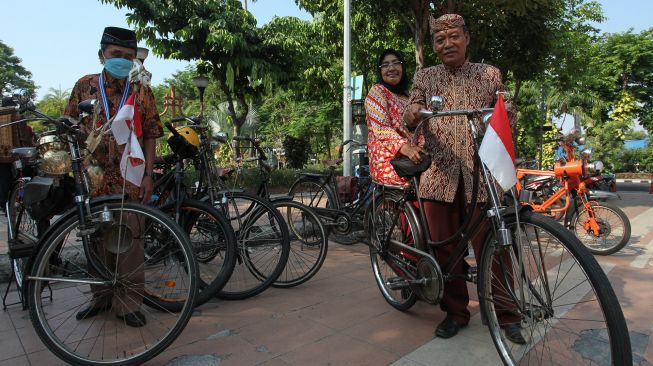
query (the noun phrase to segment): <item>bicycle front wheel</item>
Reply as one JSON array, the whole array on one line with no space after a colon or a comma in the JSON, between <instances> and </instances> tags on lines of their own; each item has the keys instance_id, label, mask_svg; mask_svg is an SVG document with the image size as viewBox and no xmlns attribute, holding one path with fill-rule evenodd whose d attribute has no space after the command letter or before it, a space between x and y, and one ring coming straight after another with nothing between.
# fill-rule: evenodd
<instances>
[{"instance_id":1,"label":"bicycle front wheel","mask_svg":"<svg viewBox=\"0 0 653 366\"><path fill-rule=\"evenodd\" d=\"M418 236L418 221L413 211L406 205L401 205L400 196L392 194L383 194L377 198L375 209L370 217L371 242L369 247L372 269L377 284L385 300L392 306L401 311L405 311L411 308L417 301L417 295L409 285L408 281L410 277L408 273L417 274L417 260L393 246L391 242L396 241L422 249L423 244Z\"/></svg>"},{"instance_id":2,"label":"bicycle front wheel","mask_svg":"<svg viewBox=\"0 0 653 366\"><path fill-rule=\"evenodd\" d=\"M579 207L579 212L575 213L571 221L571 229L580 240L593 254L600 255L608 255L616 253L624 247L630 239L631 235L631 227L629 219L621 209L609 203L603 202L590 201L591 212L583 207ZM598 226L598 232L594 231L591 220L592 214Z\"/></svg>"},{"instance_id":3,"label":"bicycle front wheel","mask_svg":"<svg viewBox=\"0 0 653 366\"><path fill-rule=\"evenodd\" d=\"M328 248L328 241L326 231L318 216L308 207L297 202L284 200L273 202L273 206L281 213L289 230L290 238L290 253L284 270L272 286L285 288L297 286L309 280L319 271L326 257Z\"/></svg>"},{"instance_id":4,"label":"bicycle front wheel","mask_svg":"<svg viewBox=\"0 0 653 366\"><path fill-rule=\"evenodd\" d=\"M30 315L37 334L52 352L69 364L86 365L108 364L115 365L131 365L140 364L162 352L184 329L192 313L197 287L197 266L186 235L172 220L156 209L133 203L92 204L88 222L81 226L76 215L60 223L44 241L35 257L30 275L27 279ZM180 312L171 312L161 307L152 308L142 305L146 296L155 296L160 299L184 304ZM97 310L91 313L83 311L90 306Z\"/></svg>"},{"instance_id":5,"label":"bicycle front wheel","mask_svg":"<svg viewBox=\"0 0 653 366\"><path fill-rule=\"evenodd\" d=\"M500 246L493 234L488 235L481 254L481 262L479 266L479 301L495 345L505 365L574 365L597 364L632 365L632 357L627 326L617 298L605 274L594 258L571 233L551 219L532 212L522 212L518 226L514 215L506 217L506 224L512 235L513 245ZM519 324L526 344L516 344L507 339L502 328L515 323Z\"/></svg>"},{"instance_id":6,"label":"bicycle front wheel","mask_svg":"<svg viewBox=\"0 0 653 366\"><path fill-rule=\"evenodd\" d=\"M236 235L237 249L237 255L236 264L229 280L222 290L218 292L217 297L231 300L248 298L259 294L272 285L284 270L290 251L289 232L282 216L269 202L255 195L242 192L223 192L214 204L228 219Z\"/></svg>"}]
</instances>

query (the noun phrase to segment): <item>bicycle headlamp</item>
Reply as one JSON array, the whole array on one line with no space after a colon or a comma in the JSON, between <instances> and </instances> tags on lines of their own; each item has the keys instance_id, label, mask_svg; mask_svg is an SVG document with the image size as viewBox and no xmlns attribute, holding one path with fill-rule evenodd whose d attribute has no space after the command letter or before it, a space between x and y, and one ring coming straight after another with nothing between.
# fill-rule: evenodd
<instances>
[{"instance_id":1,"label":"bicycle headlamp","mask_svg":"<svg viewBox=\"0 0 653 366\"><path fill-rule=\"evenodd\" d=\"M587 164L587 170L589 174L593 174L600 173L600 171L602 171L604 167L604 164L601 162L603 161L597 161Z\"/></svg>"}]
</instances>

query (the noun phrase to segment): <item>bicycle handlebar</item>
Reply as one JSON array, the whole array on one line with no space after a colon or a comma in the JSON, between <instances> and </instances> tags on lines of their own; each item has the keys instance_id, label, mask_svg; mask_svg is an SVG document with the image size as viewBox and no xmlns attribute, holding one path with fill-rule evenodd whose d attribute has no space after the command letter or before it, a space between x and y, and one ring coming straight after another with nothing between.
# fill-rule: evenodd
<instances>
[{"instance_id":1,"label":"bicycle handlebar","mask_svg":"<svg viewBox=\"0 0 653 366\"><path fill-rule=\"evenodd\" d=\"M178 131L174 128L170 122L166 122L165 125L166 128L174 135L178 137L182 137L181 136Z\"/></svg>"},{"instance_id":2,"label":"bicycle handlebar","mask_svg":"<svg viewBox=\"0 0 653 366\"><path fill-rule=\"evenodd\" d=\"M267 163L267 156L260 146L260 142L250 137L244 136L234 136L232 139L235 141L249 141L256 150L258 154L258 160L261 167L269 173L274 169L271 165Z\"/></svg>"}]
</instances>

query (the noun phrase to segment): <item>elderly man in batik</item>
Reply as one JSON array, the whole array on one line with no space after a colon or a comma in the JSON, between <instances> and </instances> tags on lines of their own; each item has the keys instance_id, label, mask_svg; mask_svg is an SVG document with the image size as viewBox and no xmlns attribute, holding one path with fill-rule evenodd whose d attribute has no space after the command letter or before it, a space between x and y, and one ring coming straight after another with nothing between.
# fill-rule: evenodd
<instances>
[{"instance_id":1,"label":"elderly man in batik","mask_svg":"<svg viewBox=\"0 0 653 366\"><path fill-rule=\"evenodd\" d=\"M468 62L466 52L471 39L463 18L456 14L447 14L435 19L431 17L430 24L433 48L443 64L419 70L415 75L404 120L408 127L415 127L420 120L419 111L427 108L431 96L443 96L443 110L493 107L497 97L497 92L504 90L499 70L491 65ZM430 119L424 129L424 149L432 156L432 165L421 175L419 193L424 200L424 212L427 218L431 239L435 241L442 241L454 235L461 225L467 210L474 210L479 214L480 206L471 208L474 159L475 150L465 115ZM462 276L468 266L463 262L459 262L451 273L461 277L445 282L443 297L440 306L447 316L436 328L436 336L443 338L453 337L469 323L470 313L467 307L469 299L466 283ZM509 313L499 314L499 320L506 331L507 337L517 343L526 343L520 332L517 314ZM437 250L438 261L445 263L453 253L456 245L448 245ZM478 235L471 241L477 258L484 235ZM488 196L484 182L480 182L478 202L485 202ZM482 227L479 233L485 233Z\"/></svg>"},{"instance_id":2,"label":"elderly man in batik","mask_svg":"<svg viewBox=\"0 0 653 366\"><path fill-rule=\"evenodd\" d=\"M79 79L72 90L70 99L64 114L70 116L79 116L78 104L87 99L97 99L100 104L100 111L94 126L90 119L82 121L81 130L84 136L92 135L98 137L97 148L91 148L92 143L86 139L85 147L91 151L91 158L85 167L90 178L91 190L90 195L94 197L112 194L122 194L124 189L131 200L146 203L150 201L153 188L153 167L155 155L156 138L162 136L163 132L152 91L148 86L141 85L136 102L142 125L142 135L139 139L145 158L145 171L140 186L124 181L120 172L120 161L125 146L117 144L107 125L122 107L134 88L128 77L137 54L137 43L135 31L116 27L106 27L102 35L98 55L104 69L98 74L87 75ZM98 254L108 265L117 260L119 273L127 276L134 285L130 288L124 288L114 294L109 290L92 285L93 298L86 308L80 310L75 317L79 320L87 319L112 309L128 326L139 327L146 324L145 316L140 312L144 281L143 264L144 252L142 239L134 239L129 251L116 255L101 247ZM134 234L140 232L142 223L127 216L126 222Z\"/></svg>"}]
</instances>

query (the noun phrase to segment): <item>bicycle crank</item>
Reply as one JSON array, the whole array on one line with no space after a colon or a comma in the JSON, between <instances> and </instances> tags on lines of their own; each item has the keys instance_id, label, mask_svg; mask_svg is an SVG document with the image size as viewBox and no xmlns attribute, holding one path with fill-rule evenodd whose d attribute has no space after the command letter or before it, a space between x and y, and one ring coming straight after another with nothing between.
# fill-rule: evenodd
<instances>
[{"instance_id":1,"label":"bicycle crank","mask_svg":"<svg viewBox=\"0 0 653 366\"><path fill-rule=\"evenodd\" d=\"M350 233L352 228L352 219L348 213L344 212L340 212L334 219L332 228L335 233L341 235L346 235Z\"/></svg>"},{"instance_id":2,"label":"bicycle crank","mask_svg":"<svg viewBox=\"0 0 653 366\"><path fill-rule=\"evenodd\" d=\"M413 247L394 240L392 240L390 245L398 247L417 258L417 275L415 279L404 280L415 292L423 301L434 305L439 303L442 297L444 285L444 277L440 268L434 257L428 253Z\"/></svg>"}]
</instances>

